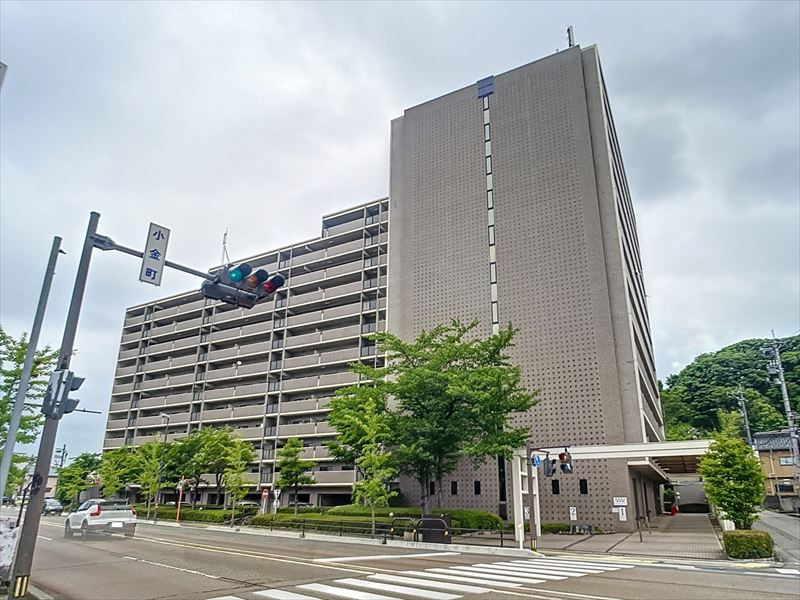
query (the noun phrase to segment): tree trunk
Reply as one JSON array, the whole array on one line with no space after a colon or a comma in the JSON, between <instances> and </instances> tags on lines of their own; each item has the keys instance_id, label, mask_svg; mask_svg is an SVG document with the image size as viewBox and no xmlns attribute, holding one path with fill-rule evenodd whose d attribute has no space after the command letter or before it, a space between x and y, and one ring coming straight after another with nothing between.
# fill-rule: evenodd
<instances>
[{"instance_id":1,"label":"tree trunk","mask_svg":"<svg viewBox=\"0 0 800 600\"><path fill-rule=\"evenodd\" d=\"M296 519L298 515L298 502L299 486L295 484L294 489L294 518Z\"/></svg>"},{"instance_id":2,"label":"tree trunk","mask_svg":"<svg viewBox=\"0 0 800 600\"><path fill-rule=\"evenodd\" d=\"M375 504L371 504L371 534L374 538L376 527Z\"/></svg>"},{"instance_id":3,"label":"tree trunk","mask_svg":"<svg viewBox=\"0 0 800 600\"><path fill-rule=\"evenodd\" d=\"M439 475L437 479L437 505L440 510L442 507L442 490L443 476Z\"/></svg>"}]
</instances>

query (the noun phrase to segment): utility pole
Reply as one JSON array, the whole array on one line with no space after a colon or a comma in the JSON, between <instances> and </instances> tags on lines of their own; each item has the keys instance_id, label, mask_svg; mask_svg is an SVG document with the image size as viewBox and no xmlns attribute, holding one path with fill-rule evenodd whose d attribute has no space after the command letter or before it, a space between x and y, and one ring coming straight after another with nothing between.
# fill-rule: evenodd
<instances>
[{"instance_id":1,"label":"utility pole","mask_svg":"<svg viewBox=\"0 0 800 600\"><path fill-rule=\"evenodd\" d=\"M538 494L538 490L534 490L534 485L538 484L534 479L533 475L532 454L532 446L529 440L526 440L526 462L528 489L529 528L530 530L530 549L536 552L537 545L536 510L536 499L533 494Z\"/></svg>"},{"instance_id":2,"label":"utility pole","mask_svg":"<svg viewBox=\"0 0 800 600\"><path fill-rule=\"evenodd\" d=\"M59 253L65 253L60 249L61 237L55 236L53 240L50 254L30 335L26 354L14 404L10 418L7 438L0 463L0 490L4 495L13 458L13 454L16 440L35 359L36 350L48 300L55 268Z\"/></svg>"},{"instance_id":3,"label":"utility pole","mask_svg":"<svg viewBox=\"0 0 800 600\"><path fill-rule=\"evenodd\" d=\"M746 440L749 446L753 447L753 442L751 432L747 410L741 383L739 383L735 392L729 392L729 394L738 400L741 414L743 419L743 423L745 428Z\"/></svg>"},{"instance_id":4,"label":"utility pole","mask_svg":"<svg viewBox=\"0 0 800 600\"><path fill-rule=\"evenodd\" d=\"M65 443L63 446L55 451L55 460L58 464L57 469L62 469L68 455L67 450L67 446Z\"/></svg>"},{"instance_id":5,"label":"utility pole","mask_svg":"<svg viewBox=\"0 0 800 600\"><path fill-rule=\"evenodd\" d=\"M790 443L793 461L795 469L795 491L800 496L800 444L798 440L798 429L795 419L795 415L790 404L785 380L785 376L780 355L780 346L773 330L773 337L769 346L762 348L762 354L769 359L768 370L769 374L777 376L777 380L773 383L780 385L783 402L789 429Z\"/></svg>"},{"instance_id":6,"label":"utility pole","mask_svg":"<svg viewBox=\"0 0 800 600\"><path fill-rule=\"evenodd\" d=\"M46 481L52 461L53 452L60 415L46 415L41 437L38 455L31 484L31 491L28 508L25 515L13 570L11 597L20 598L27 594L32 564L42 512ZM94 239L97 230L100 214L96 212L91 212L77 272L58 359L57 370L68 371L72 357L80 312L85 290Z\"/></svg>"}]
</instances>

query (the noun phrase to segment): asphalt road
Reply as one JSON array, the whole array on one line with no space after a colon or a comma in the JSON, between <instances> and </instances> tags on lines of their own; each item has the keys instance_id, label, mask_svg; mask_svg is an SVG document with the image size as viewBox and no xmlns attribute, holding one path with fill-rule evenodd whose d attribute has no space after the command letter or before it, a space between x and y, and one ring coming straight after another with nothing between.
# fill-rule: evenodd
<instances>
[{"instance_id":1,"label":"asphalt road","mask_svg":"<svg viewBox=\"0 0 800 600\"><path fill-rule=\"evenodd\" d=\"M754 527L769 532L773 539L776 547L776 556L788 567L800 568L800 518L784 514L767 511L761 511Z\"/></svg>"},{"instance_id":2,"label":"asphalt road","mask_svg":"<svg viewBox=\"0 0 800 600\"><path fill-rule=\"evenodd\" d=\"M676 600L761 598L767 593L772 600L798 600L800 578L771 570L709 569L687 564L668 564L601 555L559 555L543 560L491 555L466 554L275 536L239 534L187 527L178 528L140 524L134 539L103 535L87 541L62 538L62 520L49 517L43 521L34 562L33 583L59 600L128 599L246 600L333 600L340 597L355 600L388 600L422 598L433 600L454 600L458 598L562 600L621 600L653 598Z\"/></svg>"}]
</instances>

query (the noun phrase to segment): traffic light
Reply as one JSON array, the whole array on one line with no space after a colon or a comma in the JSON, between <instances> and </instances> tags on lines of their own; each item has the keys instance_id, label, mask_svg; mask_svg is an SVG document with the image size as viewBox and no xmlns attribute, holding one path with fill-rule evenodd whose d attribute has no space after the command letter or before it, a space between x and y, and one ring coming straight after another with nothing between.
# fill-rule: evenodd
<instances>
[{"instance_id":1,"label":"traffic light","mask_svg":"<svg viewBox=\"0 0 800 600\"><path fill-rule=\"evenodd\" d=\"M554 475L556 466L556 459L551 459L548 454L542 463L543 467L543 473L545 477L551 477Z\"/></svg>"},{"instance_id":2,"label":"traffic light","mask_svg":"<svg viewBox=\"0 0 800 600\"><path fill-rule=\"evenodd\" d=\"M251 265L246 262L234 267L225 266L217 275L214 281L205 281L201 287L201 291L205 297L244 308L251 308L260 301L268 297L285 284L285 278L279 274L271 275L264 269L259 269L254 272Z\"/></svg>"},{"instance_id":3,"label":"traffic light","mask_svg":"<svg viewBox=\"0 0 800 600\"><path fill-rule=\"evenodd\" d=\"M74 411L77 407L80 401L79 399L75 399L69 398L70 392L76 391L81 387L86 378L75 376L73 372L67 371L58 404L57 403L53 417L60 419L64 414L68 414Z\"/></svg>"},{"instance_id":4,"label":"traffic light","mask_svg":"<svg viewBox=\"0 0 800 600\"><path fill-rule=\"evenodd\" d=\"M41 411L45 416L53 416L56 411L57 405L60 399L65 377L67 372L63 370L52 371L43 400Z\"/></svg>"},{"instance_id":5,"label":"traffic light","mask_svg":"<svg viewBox=\"0 0 800 600\"><path fill-rule=\"evenodd\" d=\"M569 474L573 472L573 466L571 454L570 454L565 447L565 450L559 454L560 467L561 471L565 474Z\"/></svg>"}]
</instances>

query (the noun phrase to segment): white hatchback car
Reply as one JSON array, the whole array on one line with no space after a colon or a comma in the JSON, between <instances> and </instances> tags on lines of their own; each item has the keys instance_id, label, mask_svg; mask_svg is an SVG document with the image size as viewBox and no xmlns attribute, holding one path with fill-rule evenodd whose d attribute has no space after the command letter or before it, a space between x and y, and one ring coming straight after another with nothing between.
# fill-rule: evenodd
<instances>
[{"instance_id":1,"label":"white hatchback car","mask_svg":"<svg viewBox=\"0 0 800 600\"><path fill-rule=\"evenodd\" d=\"M67 515L64 530L64 537L69 538L79 533L85 540L91 532L123 533L127 537L134 537L136 525L136 511L134 507L124 501L96 499L86 501L75 510Z\"/></svg>"}]
</instances>

